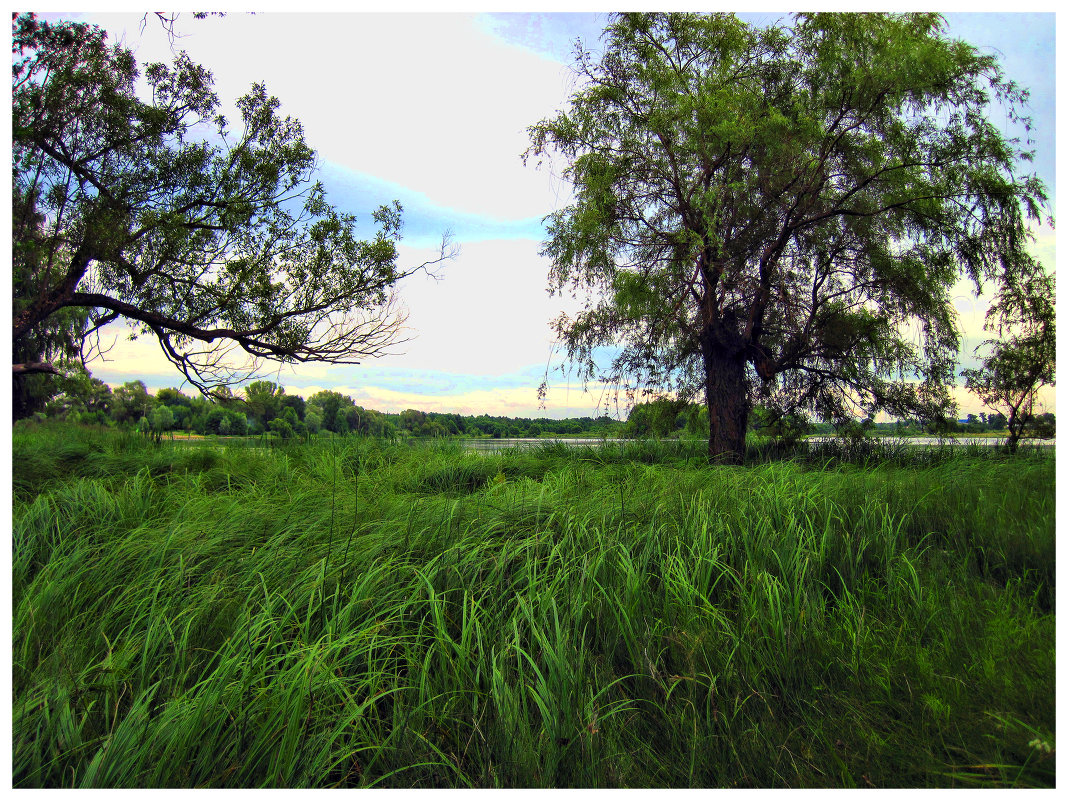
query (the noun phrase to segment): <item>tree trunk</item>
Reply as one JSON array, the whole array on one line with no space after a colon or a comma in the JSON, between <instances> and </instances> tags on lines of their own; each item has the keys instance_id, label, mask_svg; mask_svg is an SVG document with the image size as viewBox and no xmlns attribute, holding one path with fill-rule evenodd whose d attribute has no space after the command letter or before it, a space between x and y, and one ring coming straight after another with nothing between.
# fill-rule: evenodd
<instances>
[{"instance_id":1,"label":"tree trunk","mask_svg":"<svg viewBox=\"0 0 1068 801\"><path fill-rule=\"evenodd\" d=\"M1018 444L1022 434L1022 425L1016 409L1010 407L1010 414L1007 423L1007 427L1009 435L1006 445L1006 450L1011 454L1016 454L1018 448Z\"/></svg>"},{"instance_id":2,"label":"tree trunk","mask_svg":"<svg viewBox=\"0 0 1068 801\"><path fill-rule=\"evenodd\" d=\"M701 338L706 381L706 401L709 414L710 435L709 442L709 458L711 462L729 464L741 464L744 460L746 431L749 407L745 377L745 361L742 349L731 355L707 330Z\"/></svg>"},{"instance_id":3,"label":"tree trunk","mask_svg":"<svg viewBox=\"0 0 1068 801\"><path fill-rule=\"evenodd\" d=\"M85 274L92 259L84 243L73 255L66 275L61 283L54 289L42 288L40 296L12 318L13 330L13 342L20 340L36 325L49 317L69 301L82 278Z\"/></svg>"}]
</instances>

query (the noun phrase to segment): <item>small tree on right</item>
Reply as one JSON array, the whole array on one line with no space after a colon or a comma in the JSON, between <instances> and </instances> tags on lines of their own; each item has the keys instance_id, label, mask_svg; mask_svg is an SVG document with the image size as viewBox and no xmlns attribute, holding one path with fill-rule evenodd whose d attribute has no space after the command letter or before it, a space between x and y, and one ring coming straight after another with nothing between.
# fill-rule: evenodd
<instances>
[{"instance_id":1,"label":"small tree on right","mask_svg":"<svg viewBox=\"0 0 1068 801\"><path fill-rule=\"evenodd\" d=\"M1006 282L988 311L985 329L996 333L999 338L985 341L977 350L990 349L980 368L961 371L968 389L975 393L994 412L1004 415L1009 434L1006 446L1014 454L1021 438L1028 437L1050 438L1055 434L1053 426L1034 412L1039 388L1055 385L1056 334L1055 323L1055 277L1041 271L1020 279Z\"/></svg>"}]
</instances>

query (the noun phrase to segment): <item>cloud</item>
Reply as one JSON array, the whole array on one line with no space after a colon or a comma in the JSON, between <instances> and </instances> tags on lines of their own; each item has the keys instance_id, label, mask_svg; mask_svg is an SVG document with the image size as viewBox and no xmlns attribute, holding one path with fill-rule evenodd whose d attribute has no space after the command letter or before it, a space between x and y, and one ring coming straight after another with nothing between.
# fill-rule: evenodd
<instances>
[{"instance_id":1,"label":"cloud","mask_svg":"<svg viewBox=\"0 0 1068 801\"><path fill-rule=\"evenodd\" d=\"M569 298L552 297L546 292L548 263L538 255L539 243L528 240L509 240L466 243L457 259L442 266L437 281L418 274L402 282L400 294L409 311L408 324L415 339L404 346L404 355L382 358L376 365L431 370L447 369L456 373L503 375L532 363L544 363L550 356L553 339L549 324L561 311L574 310L577 304ZM432 251L401 247L401 264L415 264L434 255Z\"/></svg>"},{"instance_id":2,"label":"cloud","mask_svg":"<svg viewBox=\"0 0 1068 801\"><path fill-rule=\"evenodd\" d=\"M354 172L343 166L327 162L322 164L319 177L325 188L328 202L342 211L356 215L358 236L372 238L376 229L370 212L397 199L403 206L403 242L414 248L432 248L440 245L443 234L448 230L453 241L458 243L496 239L526 239L539 242L546 236L541 216L514 220L503 219L468 213L435 205L426 195L403 186L368 175Z\"/></svg>"},{"instance_id":3,"label":"cloud","mask_svg":"<svg viewBox=\"0 0 1068 801\"><path fill-rule=\"evenodd\" d=\"M540 218L556 204L560 191L550 174L523 166L520 155L529 146L527 128L565 104L570 91L570 72L565 65L527 49L511 46L483 28L472 13L270 13L236 14L199 21L183 19L180 48L212 71L224 113L234 126L241 123L234 102L258 81L281 101L281 113L300 120L309 143L323 160L400 186L417 187L434 206L507 221ZM111 41L123 40L134 49L139 64L173 60L170 43L156 25L140 30L142 14L72 14L108 28Z\"/></svg>"},{"instance_id":4,"label":"cloud","mask_svg":"<svg viewBox=\"0 0 1068 801\"><path fill-rule=\"evenodd\" d=\"M473 415L484 414L523 417L549 417L596 416L604 409L604 388L595 383L585 391L578 382L571 383L554 374L545 408L541 408L536 389L545 376L544 366L535 363L517 367L509 366L505 373L467 373L439 370L376 365L344 367L326 365L274 366L264 377L285 386L287 393L307 398L320 390L330 390L351 396L358 405L380 411L398 412L406 408ZM181 387L184 378L163 356L154 338L127 339L124 327L111 326L107 337L118 339L106 360L91 364L93 374L114 388L129 381L142 380L153 393L164 387Z\"/></svg>"}]
</instances>

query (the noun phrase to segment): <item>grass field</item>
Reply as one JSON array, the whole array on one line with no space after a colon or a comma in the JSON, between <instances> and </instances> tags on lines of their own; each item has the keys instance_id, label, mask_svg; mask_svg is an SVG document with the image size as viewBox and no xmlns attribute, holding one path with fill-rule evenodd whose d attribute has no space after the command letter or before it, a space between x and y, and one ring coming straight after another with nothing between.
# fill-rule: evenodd
<instances>
[{"instance_id":1,"label":"grass field","mask_svg":"<svg viewBox=\"0 0 1068 801\"><path fill-rule=\"evenodd\" d=\"M708 467L700 443L632 444L474 455L448 444L415 447L352 439L268 449L151 444L131 434L56 426L28 426L13 434L13 784L18 787L1046 787L1055 785L1055 602L1054 457L1040 452L1009 458L990 449L844 451L829 445L793 461L755 453L747 467Z\"/></svg>"}]
</instances>

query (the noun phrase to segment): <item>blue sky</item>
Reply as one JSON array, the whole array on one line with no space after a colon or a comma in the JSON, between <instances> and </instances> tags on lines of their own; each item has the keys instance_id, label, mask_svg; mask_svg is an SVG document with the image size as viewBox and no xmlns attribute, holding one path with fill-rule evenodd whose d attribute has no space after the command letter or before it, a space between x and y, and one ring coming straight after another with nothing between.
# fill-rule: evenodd
<instances>
[{"instance_id":1,"label":"blue sky","mask_svg":"<svg viewBox=\"0 0 1068 801\"><path fill-rule=\"evenodd\" d=\"M313 365L276 368L269 376L297 395L333 388L352 395L359 404L391 412L410 407L431 411L556 417L594 414L604 400L598 388L589 393L555 373L545 409L539 408L536 391L549 363L557 363L548 322L578 302L546 294L547 262L539 256L543 216L567 203L569 189L549 170L524 167L519 156L528 145L526 128L564 105L575 84L569 65L576 36L595 49L606 15L591 13L411 14L231 14L224 18L194 21L188 13L179 19L180 47L214 72L219 97L230 104L258 80L281 100L283 111L303 121L308 142L320 152L321 179L331 202L367 222L374 207L398 198L406 210L402 262L418 263L432 257L443 231L450 230L462 252L432 279L420 275L404 281L400 294L408 309L411 340L394 356L352 367ZM1053 196L1055 141L1054 15L949 13L950 34L998 52L1006 74L1031 88L1037 170ZM94 374L113 385L140 378L152 389L180 385L180 377L147 338L130 343L117 329L109 361L91 364ZM141 14L77 15L103 26L134 49L140 63L171 58L169 44L156 25L140 30ZM957 301L969 348L980 341L984 305L962 289ZM1052 264L1055 240L1051 231L1040 231L1039 253ZM764 25L785 15L775 11L740 15L749 22ZM979 409L962 397L964 411Z\"/></svg>"}]
</instances>

